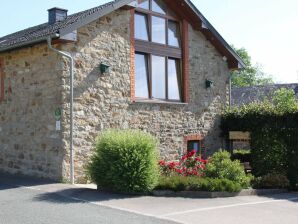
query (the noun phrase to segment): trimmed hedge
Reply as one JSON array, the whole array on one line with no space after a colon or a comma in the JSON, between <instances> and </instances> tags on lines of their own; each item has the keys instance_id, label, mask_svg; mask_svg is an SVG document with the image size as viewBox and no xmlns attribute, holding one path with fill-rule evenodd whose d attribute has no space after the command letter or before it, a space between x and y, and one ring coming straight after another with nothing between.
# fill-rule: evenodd
<instances>
[{"instance_id":1,"label":"trimmed hedge","mask_svg":"<svg viewBox=\"0 0 298 224\"><path fill-rule=\"evenodd\" d=\"M298 107L293 106L287 110L285 108L277 107L267 102L259 104L254 103L238 108L234 108L225 112L222 117L221 127L223 131L223 135L228 139L228 135L229 131L249 131L251 134L251 152L252 160L251 162L253 175L262 176L273 172L284 173L286 174L292 188L298 188Z\"/></svg>"},{"instance_id":2,"label":"trimmed hedge","mask_svg":"<svg viewBox=\"0 0 298 224\"><path fill-rule=\"evenodd\" d=\"M129 130L120 131L116 130L111 130L102 134L97 140L94 154L88 167L87 171L92 181L98 185L101 188L124 193L146 193L151 191L157 184L159 174L156 141L151 135L139 131Z\"/></svg>"}]
</instances>

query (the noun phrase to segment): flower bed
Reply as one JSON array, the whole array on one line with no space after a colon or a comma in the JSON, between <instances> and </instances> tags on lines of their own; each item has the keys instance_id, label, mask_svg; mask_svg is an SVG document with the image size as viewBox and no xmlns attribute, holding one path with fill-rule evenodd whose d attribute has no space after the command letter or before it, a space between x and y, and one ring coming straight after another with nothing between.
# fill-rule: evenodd
<instances>
[{"instance_id":1,"label":"flower bed","mask_svg":"<svg viewBox=\"0 0 298 224\"><path fill-rule=\"evenodd\" d=\"M167 162L162 159L159 163L161 174L158 186L154 189L158 190L185 191L198 191L221 192L240 192L243 188L247 188L250 186L251 176L247 176L244 171L244 170L239 161L231 161L229 152L217 152L207 160L203 160L201 156L198 156L194 150L182 156L179 161L171 161Z\"/></svg>"}]
</instances>

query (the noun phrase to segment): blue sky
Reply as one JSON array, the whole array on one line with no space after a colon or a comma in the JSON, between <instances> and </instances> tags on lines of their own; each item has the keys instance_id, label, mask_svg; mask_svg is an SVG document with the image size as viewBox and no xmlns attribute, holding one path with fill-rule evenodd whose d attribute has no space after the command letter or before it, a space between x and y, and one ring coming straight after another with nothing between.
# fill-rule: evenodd
<instances>
[{"instance_id":1,"label":"blue sky","mask_svg":"<svg viewBox=\"0 0 298 224\"><path fill-rule=\"evenodd\" d=\"M259 63L265 73L272 75L276 82L283 83L290 83L294 82L298 83L298 0L202 0L193 0L193 2L227 41L229 43L239 48L242 47L246 48L252 57L254 63ZM0 36L2 36L35 25L42 23L47 21L47 9L55 6L69 9L69 14L97 6L110 0L85 0L81 1L73 0L28 0L24 1L16 0L10 0L1 5L0 12Z\"/></svg>"}]
</instances>

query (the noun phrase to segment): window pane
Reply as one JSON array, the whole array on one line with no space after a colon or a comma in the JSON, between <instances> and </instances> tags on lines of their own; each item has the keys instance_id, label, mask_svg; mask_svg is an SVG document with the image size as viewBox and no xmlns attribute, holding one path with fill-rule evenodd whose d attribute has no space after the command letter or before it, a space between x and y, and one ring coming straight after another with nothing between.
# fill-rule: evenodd
<instances>
[{"instance_id":1,"label":"window pane","mask_svg":"<svg viewBox=\"0 0 298 224\"><path fill-rule=\"evenodd\" d=\"M135 96L138 97L145 98L149 98L148 83L148 71L147 60L147 56L142 54L136 54L135 57Z\"/></svg>"},{"instance_id":2,"label":"window pane","mask_svg":"<svg viewBox=\"0 0 298 224\"><path fill-rule=\"evenodd\" d=\"M166 7L164 3L160 0L152 0L152 11L163 14L166 14Z\"/></svg>"},{"instance_id":3,"label":"window pane","mask_svg":"<svg viewBox=\"0 0 298 224\"><path fill-rule=\"evenodd\" d=\"M193 151L191 150L195 150L197 154L198 153L201 153L201 146L200 141L188 141L187 146L188 152Z\"/></svg>"},{"instance_id":4,"label":"window pane","mask_svg":"<svg viewBox=\"0 0 298 224\"><path fill-rule=\"evenodd\" d=\"M180 33L179 24L173 21L169 21L168 24L168 44L172 46L178 47L180 46L179 42L180 44Z\"/></svg>"},{"instance_id":5,"label":"window pane","mask_svg":"<svg viewBox=\"0 0 298 224\"><path fill-rule=\"evenodd\" d=\"M148 29L147 20L147 16L142 14L135 14L135 38L148 41L149 40L148 35Z\"/></svg>"},{"instance_id":6,"label":"window pane","mask_svg":"<svg viewBox=\"0 0 298 224\"><path fill-rule=\"evenodd\" d=\"M168 98L171 100L181 100L180 95L179 80L178 80L180 76L179 73L180 75L179 69L178 62L177 60L169 59L168 62Z\"/></svg>"},{"instance_id":7,"label":"window pane","mask_svg":"<svg viewBox=\"0 0 298 224\"><path fill-rule=\"evenodd\" d=\"M149 10L149 0L144 0L140 2L138 7L143 8Z\"/></svg>"},{"instance_id":8,"label":"window pane","mask_svg":"<svg viewBox=\"0 0 298 224\"><path fill-rule=\"evenodd\" d=\"M166 23L165 19L153 16L152 17L152 42L160 43L162 44L166 44Z\"/></svg>"},{"instance_id":9,"label":"window pane","mask_svg":"<svg viewBox=\"0 0 298 224\"><path fill-rule=\"evenodd\" d=\"M165 66L165 59L164 57L156 56L152 55L152 97L155 98L160 99L164 99L166 98L165 93L165 73L166 75Z\"/></svg>"}]
</instances>

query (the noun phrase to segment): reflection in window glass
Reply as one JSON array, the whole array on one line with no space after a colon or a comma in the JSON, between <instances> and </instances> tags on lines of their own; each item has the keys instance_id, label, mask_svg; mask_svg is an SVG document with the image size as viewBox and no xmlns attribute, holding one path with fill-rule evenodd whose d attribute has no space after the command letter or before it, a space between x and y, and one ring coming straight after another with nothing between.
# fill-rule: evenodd
<instances>
[{"instance_id":1,"label":"reflection in window glass","mask_svg":"<svg viewBox=\"0 0 298 224\"><path fill-rule=\"evenodd\" d=\"M168 44L172 46L178 47L180 46L179 41L180 43L180 33L179 24L173 21L169 21L168 24Z\"/></svg>"},{"instance_id":2,"label":"reflection in window glass","mask_svg":"<svg viewBox=\"0 0 298 224\"><path fill-rule=\"evenodd\" d=\"M136 12L135 17L135 38L148 41L149 40L148 35L149 37L148 33L147 16L142 14L137 14Z\"/></svg>"},{"instance_id":3,"label":"reflection in window glass","mask_svg":"<svg viewBox=\"0 0 298 224\"><path fill-rule=\"evenodd\" d=\"M161 99L165 99L166 97L165 92L166 94L165 87L165 77L166 73L165 64L165 57L156 56L152 55L152 97L154 98Z\"/></svg>"},{"instance_id":4,"label":"reflection in window glass","mask_svg":"<svg viewBox=\"0 0 298 224\"><path fill-rule=\"evenodd\" d=\"M137 54L136 52L135 57L135 95L136 97L145 98L149 98L148 83L148 71L147 60L147 56L143 54Z\"/></svg>"},{"instance_id":5,"label":"reflection in window glass","mask_svg":"<svg viewBox=\"0 0 298 224\"><path fill-rule=\"evenodd\" d=\"M179 77L180 77L179 73L179 68L178 61L173 59L168 59L168 98L171 100L181 100L180 98L179 81Z\"/></svg>"},{"instance_id":6,"label":"reflection in window glass","mask_svg":"<svg viewBox=\"0 0 298 224\"><path fill-rule=\"evenodd\" d=\"M166 44L166 21L165 19L153 16L152 17L152 42L160 43L162 44Z\"/></svg>"},{"instance_id":7,"label":"reflection in window glass","mask_svg":"<svg viewBox=\"0 0 298 224\"><path fill-rule=\"evenodd\" d=\"M166 14L166 7L164 3L160 0L152 0L152 11L163 14Z\"/></svg>"},{"instance_id":8,"label":"reflection in window glass","mask_svg":"<svg viewBox=\"0 0 298 224\"><path fill-rule=\"evenodd\" d=\"M149 10L149 0L144 0L139 3L139 7L142 8Z\"/></svg>"}]
</instances>

